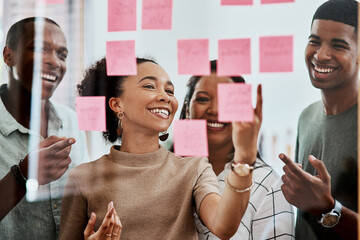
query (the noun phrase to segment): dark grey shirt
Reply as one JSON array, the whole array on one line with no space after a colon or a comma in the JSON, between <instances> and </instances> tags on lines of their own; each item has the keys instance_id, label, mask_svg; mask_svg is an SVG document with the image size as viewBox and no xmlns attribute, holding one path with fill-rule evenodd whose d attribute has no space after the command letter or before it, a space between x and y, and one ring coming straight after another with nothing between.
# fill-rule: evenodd
<instances>
[{"instance_id":1,"label":"dark grey shirt","mask_svg":"<svg viewBox=\"0 0 360 240\"><path fill-rule=\"evenodd\" d=\"M295 161L301 163L306 171L314 175L318 174L308 161L308 158L310 154L323 161L331 177L332 196L346 207L357 212L357 105L337 115L325 115L322 100L311 105L303 111L299 119L297 143L295 155ZM316 218L309 214L299 210L298 213L296 229L296 239L304 239L308 240L315 239L342 239L339 235L331 229L327 229L323 227L318 223Z\"/></svg>"}]
</instances>

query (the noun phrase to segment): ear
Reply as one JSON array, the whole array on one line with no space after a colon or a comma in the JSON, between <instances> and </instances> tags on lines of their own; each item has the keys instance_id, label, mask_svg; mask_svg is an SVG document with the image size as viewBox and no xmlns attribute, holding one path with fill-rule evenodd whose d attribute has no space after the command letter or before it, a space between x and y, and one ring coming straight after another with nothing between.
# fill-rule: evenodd
<instances>
[{"instance_id":1,"label":"ear","mask_svg":"<svg viewBox=\"0 0 360 240\"><path fill-rule=\"evenodd\" d=\"M110 98L109 102L109 106L114 113L117 113L122 111L123 113L123 107L121 106L121 102L120 98L119 98L114 97Z\"/></svg>"},{"instance_id":2,"label":"ear","mask_svg":"<svg viewBox=\"0 0 360 240\"><path fill-rule=\"evenodd\" d=\"M3 50L3 58L5 63L10 67L14 66L15 64L15 52L7 46L5 46Z\"/></svg>"}]
</instances>

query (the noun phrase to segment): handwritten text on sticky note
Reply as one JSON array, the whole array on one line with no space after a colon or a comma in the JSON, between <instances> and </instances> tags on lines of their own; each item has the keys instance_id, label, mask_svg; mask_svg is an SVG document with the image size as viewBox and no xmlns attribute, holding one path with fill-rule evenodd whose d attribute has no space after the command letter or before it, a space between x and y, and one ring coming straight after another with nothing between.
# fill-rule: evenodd
<instances>
[{"instance_id":1,"label":"handwritten text on sticky note","mask_svg":"<svg viewBox=\"0 0 360 240\"><path fill-rule=\"evenodd\" d=\"M120 76L135 75L137 74L137 70L135 50L135 40L129 40L127 41L108 41L106 44L106 58L107 76Z\"/></svg>"},{"instance_id":2,"label":"handwritten text on sticky note","mask_svg":"<svg viewBox=\"0 0 360 240\"><path fill-rule=\"evenodd\" d=\"M207 124L206 120L175 120L173 125L174 145L174 151L176 155L183 156L208 156L207 130Z\"/></svg>"},{"instance_id":3,"label":"handwritten text on sticky note","mask_svg":"<svg viewBox=\"0 0 360 240\"><path fill-rule=\"evenodd\" d=\"M209 49L209 39L190 39L188 40L178 40L177 46L178 48L178 74L203 75L210 75Z\"/></svg>"},{"instance_id":4,"label":"handwritten text on sticky note","mask_svg":"<svg viewBox=\"0 0 360 240\"><path fill-rule=\"evenodd\" d=\"M152 29L159 30L161 29L170 30L172 25L172 1L174 0L143 0L142 11L142 29Z\"/></svg>"},{"instance_id":5,"label":"handwritten text on sticky note","mask_svg":"<svg viewBox=\"0 0 360 240\"><path fill-rule=\"evenodd\" d=\"M223 83L218 85L218 120L221 122L233 122L231 121L240 122L249 122L253 121L254 117L254 112L252 107L251 92L251 85L243 83Z\"/></svg>"},{"instance_id":6,"label":"handwritten text on sticky note","mask_svg":"<svg viewBox=\"0 0 360 240\"><path fill-rule=\"evenodd\" d=\"M221 0L221 5L253 5L253 0Z\"/></svg>"},{"instance_id":7,"label":"handwritten text on sticky note","mask_svg":"<svg viewBox=\"0 0 360 240\"><path fill-rule=\"evenodd\" d=\"M108 30L109 32L116 31L132 31L136 30L136 4L137 0L108 0Z\"/></svg>"},{"instance_id":8,"label":"handwritten text on sticky note","mask_svg":"<svg viewBox=\"0 0 360 240\"><path fill-rule=\"evenodd\" d=\"M229 39L225 40L219 40L218 45L218 58L217 75L222 76L238 76L242 74L250 74L251 72L250 43L250 39Z\"/></svg>"},{"instance_id":9,"label":"handwritten text on sticky note","mask_svg":"<svg viewBox=\"0 0 360 240\"><path fill-rule=\"evenodd\" d=\"M97 96L91 97L88 96L84 97L76 97L76 111L78 120L79 130L96 131L106 131L106 125L105 102L105 96Z\"/></svg>"},{"instance_id":10,"label":"handwritten text on sticky note","mask_svg":"<svg viewBox=\"0 0 360 240\"><path fill-rule=\"evenodd\" d=\"M270 36L268 37L261 37L259 42L260 46L260 72L293 72L293 36Z\"/></svg>"}]
</instances>

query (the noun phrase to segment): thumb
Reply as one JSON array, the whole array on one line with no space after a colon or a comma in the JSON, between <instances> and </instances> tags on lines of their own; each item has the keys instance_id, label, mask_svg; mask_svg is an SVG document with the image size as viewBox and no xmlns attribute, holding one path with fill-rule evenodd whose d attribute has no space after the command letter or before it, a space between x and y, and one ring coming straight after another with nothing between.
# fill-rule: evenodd
<instances>
[{"instance_id":1,"label":"thumb","mask_svg":"<svg viewBox=\"0 0 360 240\"><path fill-rule=\"evenodd\" d=\"M309 157L309 161L311 165L315 168L318 174L320 179L325 183L330 183L330 176L323 162L323 161L320 160L315 158L313 155L310 155Z\"/></svg>"},{"instance_id":2,"label":"thumb","mask_svg":"<svg viewBox=\"0 0 360 240\"><path fill-rule=\"evenodd\" d=\"M94 232L94 227L96 219L96 215L93 211L91 214L91 216L86 227L84 231L84 238L85 240L89 238Z\"/></svg>"}]
</instances>

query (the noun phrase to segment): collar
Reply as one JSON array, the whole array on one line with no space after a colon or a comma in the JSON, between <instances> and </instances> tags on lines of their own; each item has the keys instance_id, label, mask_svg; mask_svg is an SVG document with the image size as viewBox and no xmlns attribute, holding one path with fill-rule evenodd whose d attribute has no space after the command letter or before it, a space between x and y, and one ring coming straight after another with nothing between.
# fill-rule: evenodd
<instances>
[{"instance_id":1,"label":"collar","mask_svg":"<svg viewBox=\"0 0 360 240\"><path fill-rule=\"evenodd\" d=\"M30 130L26 128L17 122L13 116L8 112L3 102L0 97L0 110L1 114L0 123L0 133L6 137L12 133L13 132L17 130L24 134L29 133Z\"/></svg>"},{"instance_id":2,"label":"collar","mask_svg":"<svg viewBox=\"0 0 360 240\"><path fill-rule=\"evenodd\" d=\"M8 111L5 106L3 102L0 97L0 110L1 114L0 123L0 133L6 137L10 135L13 131L18 131L24 134L28 134L30 133L30 129L26 128L16 121L16 120ZM50 123L57 129L59 129L62 125L62 121L57 112L56 107L50 100L49 102L49 123ZM7 86L7 84L4 84L0 86L0 96L4 90Z\"/></svg>"},{"instance_id":3,"label":"collar","mask_svg":"<svg viewBox=\"0 0 360 240\"><path fill-rule=\"evenodd\" d=\"M159 149L153 152L149 153L141 154L137 154L133 153L123 152L119 150L117 150L121 147L117 145L115 145L111 147L110 152L107 156L109 160L122 165L130 167L147 167L156 165L161 163L165 161L171 153L164 148L164 147L160 145Z\"/></svg>"}]
</instances>

